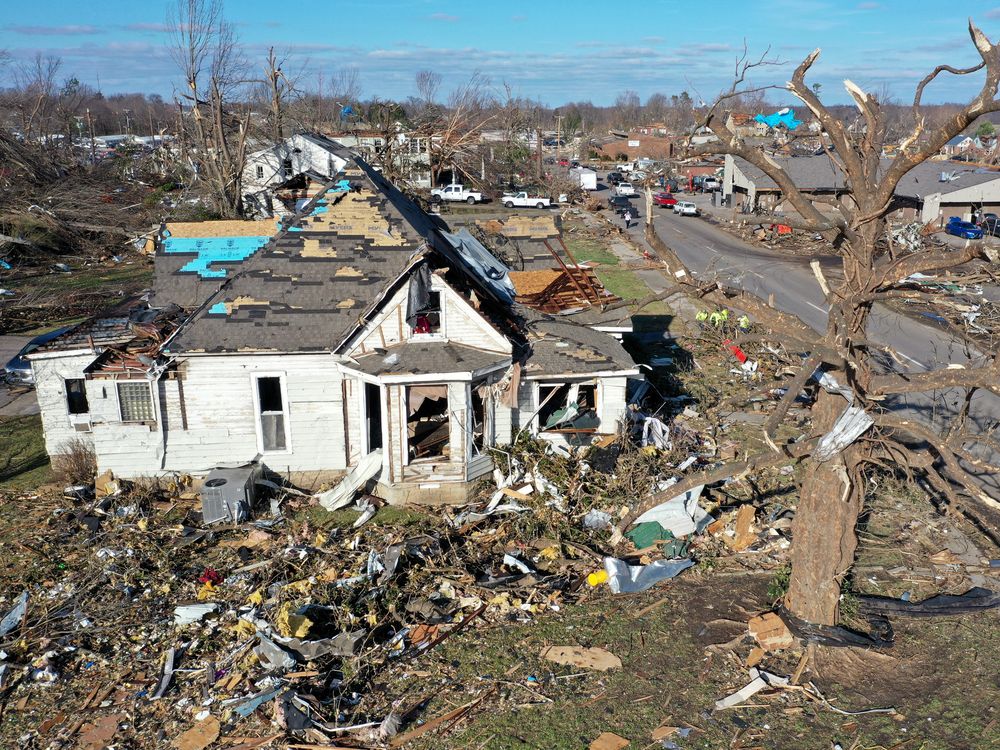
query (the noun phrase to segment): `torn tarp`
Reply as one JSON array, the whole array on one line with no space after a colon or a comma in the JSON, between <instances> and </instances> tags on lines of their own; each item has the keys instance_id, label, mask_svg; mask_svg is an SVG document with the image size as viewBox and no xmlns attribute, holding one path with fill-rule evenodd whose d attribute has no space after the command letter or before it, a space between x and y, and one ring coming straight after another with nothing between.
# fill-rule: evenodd
<instances>
[{"instance_id":1,"label":"torn tarp","mask_svg":"<svg viewBox=\"0 0 1000 750\"><path fill-rule=\"evenodd\" d=\"M4 636L16 628L21 623L25 616L27 608L28 598L28 592L26 589L18 598L14 606L0 622L0 637Z\"/></svg>"},{"instance_id":2,"label":"torn tarp","mask_svg":"<svg viewBox=\"0 0 1000 750\"><path fill-rule=\"evenodd\" d=\"M652 446L662 450L672 450L672 445L670 438L670 430L668 425L661 420L655 417L647 417L643 423L641 443L643 447Z\"/></svg>"},{"instance_id":3,"label":"torn tarp","mask_svg":"<svg viewBox=\"0 0 1000 750\"><path fill-rule=\"evenodd\" d=\"M645 512L634 521L633 525L649 522L657 522L666 530L670 531L675 537L681 537L699 532L714 520L697 502L705 485L699 485Z\"/></svg>"},{"instance_id":4,"label":"torn tarp","mask_svg":"<svg viewBox=\"0 0 1000 750\"><path fill-rule=\"evenodd\" d=\"M934 596L919 602L905 601L888 597L866 596L858 597L860 614L869 615L923 617L948 616L973 613L993 608L1000 607L1000 593L980 587L975 587L960 595L944 594Z\"/></svg>"},{"instance_id":5,"label":"torn tarp","mask_svg":"<svg viewBox=\"0 0 1000 750\"><path fill-rule=\"evenodd\" d=\"M508 269L466 229L462 228L455 235L445 232L441 233L459 253L466 264L475 272L478 277L502 299L509 303L513 302L516 294L514 283L510 280Z\"/></svg>"},{"instance_id":6,"label":"torn tarp","mask_svg":"<svg viewBox=\"0 0 1000 750\"><path fill-rule=\"evenodd\" d=\"M427 261L419 264L411 275L409 284L406 317L406 323L412 327L416 325L418 315L429 308L431 297L431 272Z\"/></svg>"},{"instance_id":7,"label":"torn tarp","mask_svg":"<svg viewBox=\"0 0 1000 750\"><path fill-rule=\"evenodd\" d=\"M672 560L659 560L644 566L632 566L619 559L607 556L604 560L605 569L608 575L608 583L614 594L627 593L635 593L644 591L659 582L674 577L694 564L690 559Z\"/></svg>"}]
</instances>

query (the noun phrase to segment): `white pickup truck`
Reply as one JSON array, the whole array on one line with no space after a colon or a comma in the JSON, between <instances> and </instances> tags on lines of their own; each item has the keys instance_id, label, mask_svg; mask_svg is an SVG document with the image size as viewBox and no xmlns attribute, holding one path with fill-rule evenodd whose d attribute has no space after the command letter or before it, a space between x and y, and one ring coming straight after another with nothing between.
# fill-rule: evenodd
<instances>
[{"instance_id":1,"label":"white pickup truck","mask_svg":"<svg viewBox=\"0 0 1000 750\"><path fill-rule=\"evenodd\" d=\"M623 196L634 196L636 192L632 184L627 182L621 182L613 188L614 195Z\"/></svg>"},{"instance_id":2,"label":"white pickup truck","mask_svg":"<svg viewBox=\"0 0 1000 750\"><path fill-rule=\"evenodd\" d=\"M482 194L476 191L466 190L462 184L451 184L443 188L435 188L431 190L431 202L438 202L444 201L455 202L465 202L471 205L482 202L483 198Z\"/></svg>"},{"instance_id":3,"label":"white pickup truck","mask_svg":"<svg viewBox=\"0 0 1000 750\"><path fill-rule=\"evenodd\" d=\"M502 196L501 201L505 207L509 208L518 207L523 207L546 208L550 206L551 202L550 198L538 196L531 196L528 192L522 191L517 193L507 193Z\"/></svg>"}]
</instances>

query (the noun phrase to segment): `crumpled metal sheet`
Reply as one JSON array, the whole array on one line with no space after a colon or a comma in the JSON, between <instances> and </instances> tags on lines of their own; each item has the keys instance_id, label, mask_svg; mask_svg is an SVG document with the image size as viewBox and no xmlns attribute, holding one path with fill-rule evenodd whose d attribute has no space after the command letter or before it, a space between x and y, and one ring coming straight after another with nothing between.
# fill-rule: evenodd
<instances>
[{"instance_id":1,"label":"crumpled metal sheet","mask_svg":"<svg viewBox=\"0 0 1000 750\"><path fill-rule=\"evenodd\" d=\"M831 459L851 444L875 423L873 418L860 407L851 405L847 407L834 424L830 431L823 436L813 453L813 458L818 461L823 462Z\"/></svg>"}]
</instances>

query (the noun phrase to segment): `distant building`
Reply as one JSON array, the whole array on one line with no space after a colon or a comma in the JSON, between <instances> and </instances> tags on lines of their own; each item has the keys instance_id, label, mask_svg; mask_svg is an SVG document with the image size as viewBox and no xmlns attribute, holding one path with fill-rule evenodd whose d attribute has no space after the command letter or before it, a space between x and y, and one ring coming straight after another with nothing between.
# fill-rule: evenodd
<instances>
[{"instance_id":1,"label":"distant building","mask_svg":"<svg viewBox=\"0 0 1000 750\"><path fill-rule=\"evenodd\" d=\"M976 212L1000 212L1000 172L973 168L957 163L932 161L920 164L904 175L895 191L895 209L898 218L942 225L953 215L969 221ZM726 155L723 180L723 193L736 209L746 211L764 210L795 212L774 181L757 167L738 157ZM785 169L797 187L807 196L839 199L852 192L842 173L827 155L795 157L778 157L774 160ZM829 203L822 202L815 205L820 211L830 211ZM883 169L890 161L884 160Z\"/></svg>"}]
</instances>

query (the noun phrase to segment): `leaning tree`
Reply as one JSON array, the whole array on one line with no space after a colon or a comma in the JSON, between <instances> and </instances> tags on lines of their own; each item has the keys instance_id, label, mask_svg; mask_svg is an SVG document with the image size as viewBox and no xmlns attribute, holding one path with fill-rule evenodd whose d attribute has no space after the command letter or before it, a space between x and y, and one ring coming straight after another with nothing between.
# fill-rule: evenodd
<instances>
[{"instance_id":1,"label":"leaning tree","mask_svg":"<svg viewBox=\"0 0 1000 750\"><path fill-rule=\"evenodd\" d=\"M1000 444L976 417L973 397L978 390L1000 395L1000 364L995 351L979 351L971 344L969 360L960 364L942 362L930 371L909 372L891 364L900 361L890 347L869 338L869 320L875 305L903 294L907 277L960 267L988 253L980 242L961 248L902 248L892 240L890 220L897 208L896 188L902 178L984 114L999 110L1000 51L970 20L969 33L981 62L969 68L940 65L918 83L912 105L912 120L904 139L893 142L895 156L886 159L887 119L878 97L845 80L845 86L857 109L862 127L852 127L831 113L805 78L820 54L817 49L800 64L784 88L805 105L821 126L824 151L847 184L847 194L836 199L805 193L767 149L747 142L725 125L724 104L744 91L748 73L762 61L740 61L734 86L704 113L703 122L719 140L690 149L692 154L729 154L742 158L772 178L796 217L781 220L797 228L823 234L842 261L842 275L826 279L817 262L811 264L830 310L825 331L818 333L798 319L743 290L697 281L647 224L647 235L685 291L714 304L730 305L752 315L772 340L777 337L807 354L763 429L766 451L692 476L634 508L622 528L647 509L689 488L796 460L805 464L793 529L792 570L785 605L793 615L817 624L835 624L842 581L852 565L856 546L856 528L870 474L887 467L900 468L915 477L946 506L963 512L998 511L1000 504L984 490L982 478L1000 470L991 463L1000 452ZM984 75L978 94L943 124L929 128L922 113L921 100L926 87L944 73L956 76ZM797 442L781 442L775 435L790 406L819 373L827 373L811 404L812 434ZM946 424L932 423L899 408L902 395L931 399L961 395ZM852 418L865 431L846 446L830 445L829 436L848 433Z\"/></svg>"}]
</instances>

